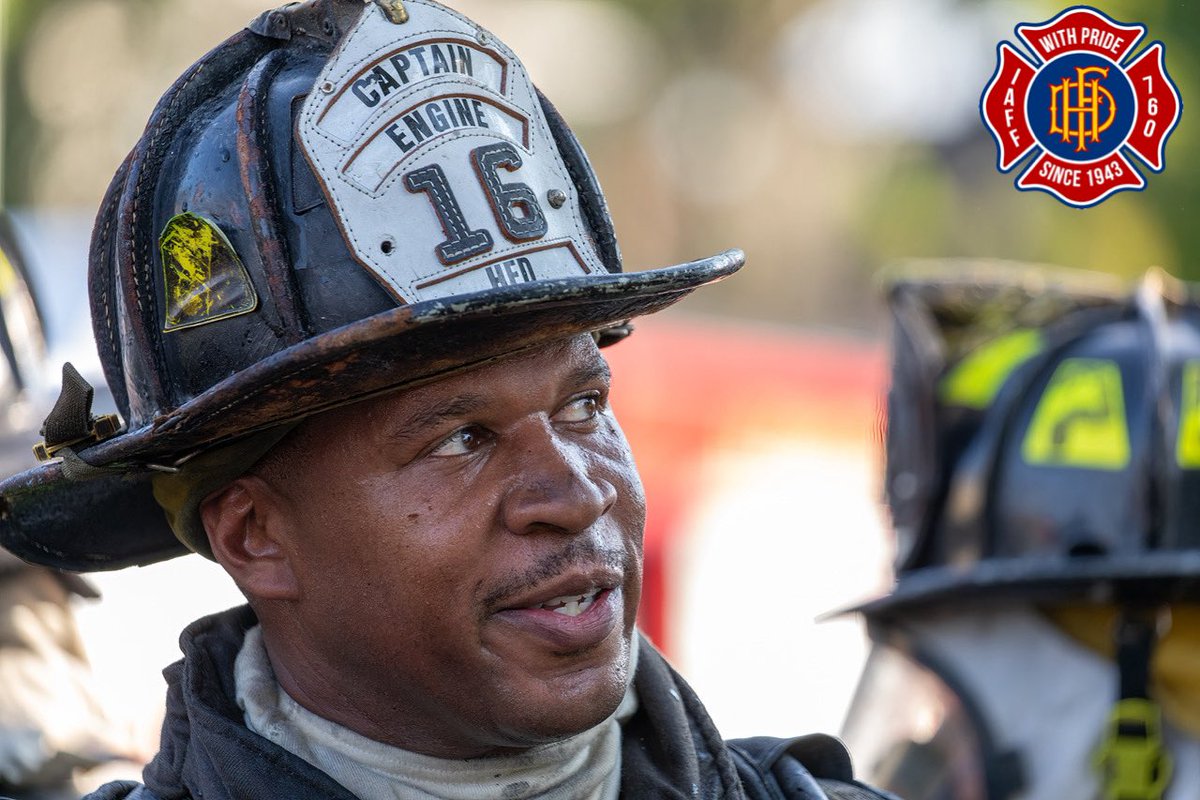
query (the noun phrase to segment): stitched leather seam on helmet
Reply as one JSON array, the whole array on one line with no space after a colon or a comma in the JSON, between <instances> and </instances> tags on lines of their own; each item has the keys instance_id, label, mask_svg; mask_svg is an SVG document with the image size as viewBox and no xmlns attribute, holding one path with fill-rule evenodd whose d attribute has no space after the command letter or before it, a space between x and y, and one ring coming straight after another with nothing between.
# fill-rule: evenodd
<instances>
[{"instance_id":1,"label":"stitched leather seam on helmet","mask_svg":"<svg viewBox=\"0 0 1200 800\"><path fill-rule=\"evenodd\" d=\"M298 292L291 267L292 262L286 239L281 229L281 207L275 182L264 159L256 157L254 165L245 164L245 158L239 156L239 169L242 184L253 209L255 193L262 197L267 238L277 253L264 252L264 236L256 232L254 239L268 293L271 298L276 320L267 319L267 324L274 329L276 323L279 328L273 332L293 345L306 337L308 327L302 323L296 303ZM244 112L256 118L253 132L246 132L256 140L249 143L250 148L263 152L268 139L267 127L269 116L265 108L268 88L285 66L282 50L275 50L253 67L243 84L238 100L240 115L243 96L248 87L252 90ZM242 126L239 120L238 138L242 136Z\"/></svg>"},{"instance_id":2,"label":"stitched leather seam on helmet","mask_svg":"<svg viewBox=\"0 0 1200 800\"><path fill-rule=\"evenodd\" d=\"M163 159L159 142L165 131L168 122L174 123L170 129L177 130L179 124L175 119L175 112L188 88L202 73L210 60L205 59L196 63L187 78L172 94L170 102L166 107L158 110L155 128L149 138L144 140L139 150L148 156L153 156L155 162L150 164L143 162L140 166L132 197L131 226L132 238L137 241L138 223L143 180L152 167L156 173ZM140 256L131 267L135 297L145 333L149 340L150 355L155 366L153 377L155 392L152 403L163 403L167 390L165 377L168 373L162 351L156 307L154 318L146 325L146 309L143 293L142 283L139 279L140 266L154 264L150 244L158 236L152 232L152 237L142 237Z\"/></svg>"},{"instance_id":3,"label":"stitched leather seam on helmet","mask_svg":"<svg viewBox=\"0 0 1200 800\"><path fill-rule=\"evenodd\" d=\"M289 255L286 242L279 229L279 206L276 200L275 184L270 175L259 174L257 182L265 204L269 208L268 219L269 233L280 248L283 262L289 266L278 273L282 284L291 273ZM283 309L291 304L288 298L273 297L273 303L282 328L281 334L292 342L298 341L297 319L283 320ZM280 51L276 50L255 68L261 67L261 83L263 87L277 76L284 66ZM258 94L261 99L256 103L252 101L251 108L257 115L256 136L259 144L267 142L267 125L268 115L262 107L266 102L266 90ZM271 289L270 273L273 269L264 263L264 270L267 274L267 287ZM253 70L247 80L255 77ZM288 288L281 286L281 290L286 293ZM256 240L261 241L261 237L256 235Z\"/></svg>"},{"instance_id":4,"label":"stitched leather seam on helmet","mask_svg":"<svg viewBox=\"0 0 1200 800\"><path fill-rule=\"evenodd\" d=\"M123 382L125 369L120 348L119 336L112 312L112 295L114 276L112 261L115 257L115 253L110 253L111 243L110 238L121 195L123 194L130 165L130 158L126 157L119 168L111 186L109 197L102 210L104 224L99 233L94 251L95 257L107 261L110 266L99 289L103 318L106 345L104 349L110 349L109 353L101 353L103 368L110 363L120 366ZM128 393L122 386L121 393ZM114 394L119 391L113 388Z\"/></svg>"},{"instance_id":5,"label":"stitched leather seam on helmet","mask_svg":"<svg viewBox=\"0 0 1200 800\"><path fill-rule=\"evenodd\" d=\"M199 61L171 89L169 102L159 107L152 118L155 122L154 130L139 144L137 152L143 158L134 188L131 209L131 238L136 244L142 194L142 184L148 171L157 174L166 156L161 140L176 133L184 121L177 112L184 102L193 100L187 92L202 75L211 74L214 83L239 73L262 57L263 49L256 45L254 35L244 30L229 39L221 46ZM151 400L157 404L169 399L170 390L165 379L169 372L165 361L155 303L154 317L144 329L155 368L147 377L154 381L155 395ZM153 298L144 298L143 283L139 278L138 265L153 265L153 246L157 239L157 232L148 237L141 237L137 261L131 270L138 307L143 322L146 316L146 302L155 302ZM220 65L215 59L219 56L227 57L230 63ZM196 107L208 99L201 97Z\"/></svg>"},{"instance_id":6,"label":"stitched leather seam on helmet","mask_svg":"<svg viewBox=\"0 0 1200 800\"><path fill-rule=\"evenodd\" d=\"M168 120L173 121L174 112L180 101L181 97L201 73L208 61L202 61L197 63L189 77L172 96L170 105L159 114L155 129L146 143L146 151L158 154L156 146L163 133ZM138 179L134 188L131 215L132 228L136 233L143 178L148 172L144 163L138 174ZM135 293L139 309L144 314L144 307L137 266L132 271L135 288ZM151 256L149 239L143 239L140 264L151 264ZM156 161L162 161L159 156Z\"/></svg>"},{"instance_id":7,"label":"stitched leather seam on helmet","mask_svg":"<svg viewBox=\"0 0 1200 800\"><path fill-rule=\"evenodd\" d=\"M608 209L608 205L598 178L581 144L553 103L534 86L544 119L549 126L552 137L561 154L575 186L583 214L589 227L588 238L605 270L611 274L622 272L622 260L614 226Z\"/></svg>"},{"instance_id":8,"label":"stitched leather seam on helmet","mask_svg":"<svg viewBox=\"0 0 1200 800\"><path fill-rule=\"evenodd\" d=\"M594 175L585 175L582 167L582 163L573 159L568 159L564 156L562 160L569 174L571 183L579 194L580 188L586 186L585 177L594 184L595 192L588 188L589 193L595 195L596 205L580 203L582 213L586 218L591 230L586 235L593 244L606 271L610 272L600 245L597 239L602 232L615 243L615 230L604 218L606 211L604 198L600 191L598 180ZM561 149L551 128L551 139ZM566 128L566 122L560 117L563 127ZM582 145L578 147L582 152ZM566 133L570 135L569 129Z\"/></svg>"}]
</instances>

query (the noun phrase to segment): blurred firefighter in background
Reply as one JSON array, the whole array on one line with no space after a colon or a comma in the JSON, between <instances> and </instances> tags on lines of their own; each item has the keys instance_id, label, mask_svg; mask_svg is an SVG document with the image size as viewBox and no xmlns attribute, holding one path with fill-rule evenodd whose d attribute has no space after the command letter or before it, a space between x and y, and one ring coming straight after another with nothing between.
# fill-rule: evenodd
<instances>
[{"instance_id":1,"label":"blurred firefighter in background","mask_svg":"<svg viewBox=\"0 0 1200 800\"><path fill-rule=\"evenodd\" d=\"M81 577L27 564L0 548L0 796L23 800L55 800L80 796L74 785L74 773L130 754L98 700L71 607L73 596L96 598L97 592ZM15 472L29 459L37 424L29 395L32 381L43 360L45 340L38 305L8 220L0 213L0 475Z\"/></svg>"},{"instance_id":2,"label":"blurred firefighter in background","mask_svg":"<svg viewBox=\"0 0 1200 800\"><path fill-rule=\"evenodd\" d=\"M1178 800L1200 796L1200 417L1200 307L1192 290L1160 273L1149 273L1133 293L1098 276L987 272L956 267L951 278L906 278L890 285L889 302L895 325L887 443L886 492L897 535L896 586L890 595L860 607L875 645L843 731L870 779L913 800Z\"/></svg>"}]
</instances>

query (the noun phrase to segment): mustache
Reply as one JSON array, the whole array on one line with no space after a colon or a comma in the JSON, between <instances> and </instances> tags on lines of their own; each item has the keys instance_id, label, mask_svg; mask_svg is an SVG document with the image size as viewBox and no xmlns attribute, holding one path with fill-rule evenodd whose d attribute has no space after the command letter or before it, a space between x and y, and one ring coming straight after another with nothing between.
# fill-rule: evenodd
<instances>
[{"instance_id":1,"label":"mustache","mask_svg":"<svg viewBox=\"0 0 1200 800\"><path fill-rule=\"evenodd\" d=\"M495 609L507 598L528 591L543 581L553 578L574 564L601 565L625 573L630 554L623 548L606 548L586 539L571 541L563 550L544 557L525 571L502 584L484 598L483 605L485 609Z\"/></svg>"}]
</instances>

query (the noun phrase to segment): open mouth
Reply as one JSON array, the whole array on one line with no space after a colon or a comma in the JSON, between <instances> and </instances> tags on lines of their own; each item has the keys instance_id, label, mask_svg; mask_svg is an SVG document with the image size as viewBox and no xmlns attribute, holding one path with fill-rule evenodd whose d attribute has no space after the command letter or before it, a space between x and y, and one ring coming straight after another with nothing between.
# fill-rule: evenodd
<instances>
[{"instance_id":1,"label":"open mouth","mask_svg":"<svg viewBox=\"0 0 1200 800\"><path fill-rule=\"evenodd\" d=\"M582 593L556 597L540 604L537 608L548 610L567 616L576 617L582 614L593 605L604 590L595 586Z\"/></svg>"},{"instance_id":2,"label":"open mouth","mask_svg":"<svg viewBox=\"0 0 1200 800\"><path fill-rule=\"evenodd\" d=\"M498 610L492 618L500 625L518 633L526 646L532 637L535 647L546 648L558 655L588 651L608 639L621 624L624 610L620 583L605 576L593 575L583 580L569 578L557 581L543 591L520 599L512 606Z\"/></svg>"}]
</instances>

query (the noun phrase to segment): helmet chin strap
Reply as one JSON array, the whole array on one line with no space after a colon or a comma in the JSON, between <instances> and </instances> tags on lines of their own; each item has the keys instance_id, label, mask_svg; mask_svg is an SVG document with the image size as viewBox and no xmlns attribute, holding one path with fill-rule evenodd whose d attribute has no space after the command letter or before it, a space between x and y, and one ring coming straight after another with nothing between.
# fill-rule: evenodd
<instances>
[{"instance_id":1,"label":"helmet chin strap","mask_svg":"<svg viewBox=\"0 0 1200 800\"><path fill-rule=\"evenodd\" d=\"M1094 759L1106 800L1162 800L1171 777L1172 763L1162 740L1162 716L1160 706L1149 698L1149 679L1154 648L1160 637L1160 621L1170 621L1167 609L1133 606L1122 607L1114 628L1114 643L1119 676L1119 698L1109 715L1107 729Z\"/></svg>"}]
</instances>

